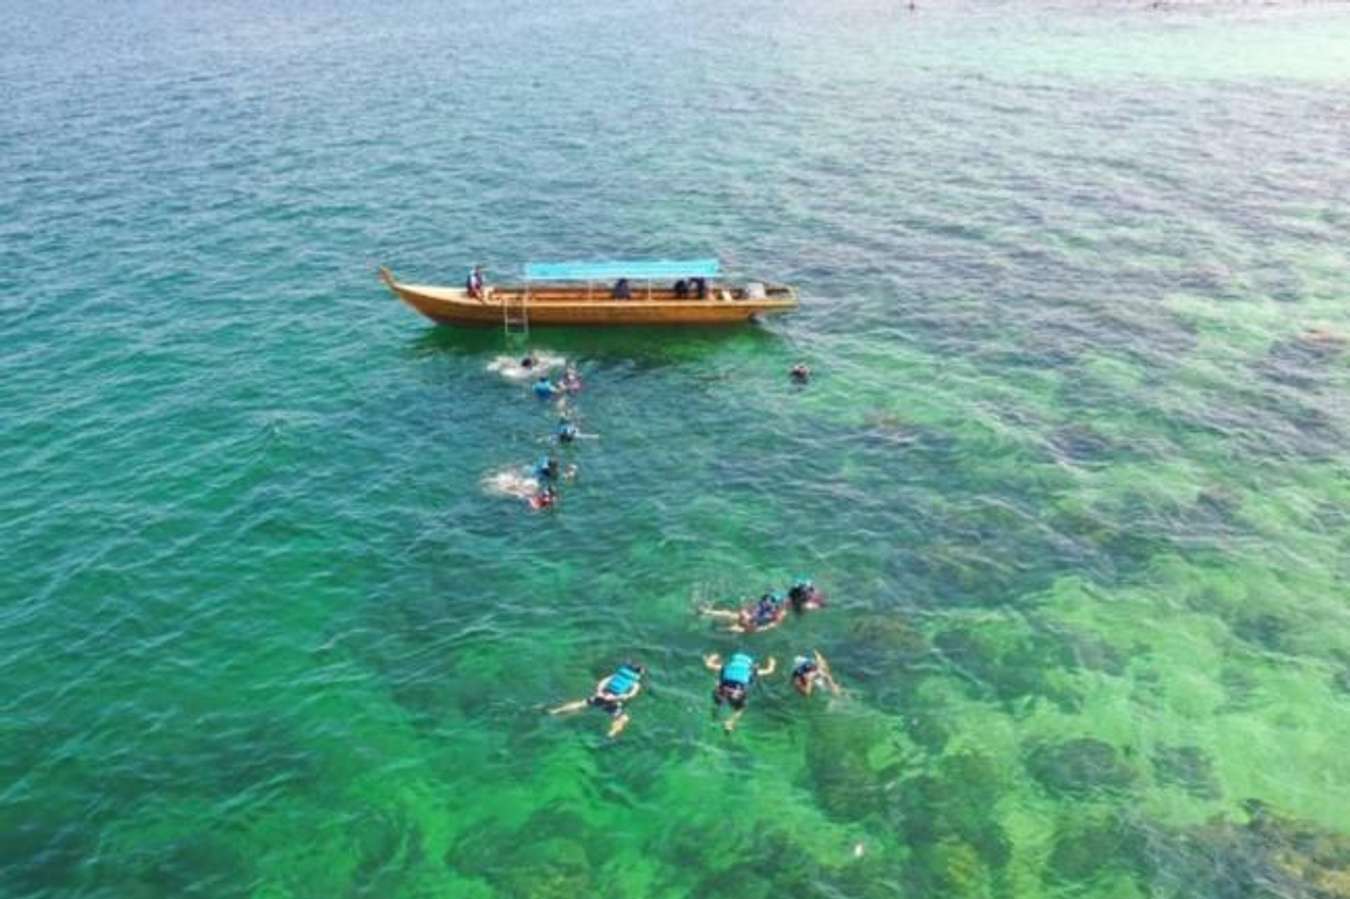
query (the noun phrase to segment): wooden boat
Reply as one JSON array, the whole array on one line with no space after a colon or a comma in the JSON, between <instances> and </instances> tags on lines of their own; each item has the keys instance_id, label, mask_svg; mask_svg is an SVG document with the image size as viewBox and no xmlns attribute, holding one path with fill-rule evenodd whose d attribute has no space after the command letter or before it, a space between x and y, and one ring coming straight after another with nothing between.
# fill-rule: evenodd
<instances>
[{"instance_id":1,"label":"wooden boat","mask_svg":"<svg viewBox=\"0 0 1350 899\"><path fill-rule=\"evenodd\" d=\"M480 299L469 296L467 289L407 283L397 280L387 268L379 268L380 277L395 295L417 311L440 324L471 326L502 326L509 330L527 330L531 326L697 325L743 323L758 314L784 312L797 307L797 293L792 287L753 281L733 285L716 280L719 267L716 259L705 260L527 264L523 283L486 286ZM687 299L676 296L674 283L681 279L688 283L697 278L706 283L706 297L699 299L693 286ZM631 295L624 300L613 297L618 280L626 281Z\"/></svg>"}]
</instances>

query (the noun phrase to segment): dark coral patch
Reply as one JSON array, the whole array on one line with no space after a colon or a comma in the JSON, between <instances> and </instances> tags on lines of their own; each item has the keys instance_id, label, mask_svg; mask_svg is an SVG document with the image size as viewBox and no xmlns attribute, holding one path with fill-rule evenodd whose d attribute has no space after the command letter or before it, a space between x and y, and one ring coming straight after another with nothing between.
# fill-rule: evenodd
<instances>
[{"instance_id":1,"label":"dark coral patch","mask_svg":"<svg viewBox=\"0 0 1350 899\"><path fill-rule=\"evenodd\" d=\"M1164 746L1158 748L1153 755L1153 763L1158 782L1167 785L1176 785L1201 798L1215 799L1221 797L1221 790L1213 772L1212 761L1201 750L1193 746Z\"/></svg>"},{"instance_id":2,"label":"dark coral patch","mask_svg":"<svg viewBox=\"0 0 1350 899\"><path fill-rule=\"evenodd\" d=\"M1127 789L1134 783L1136 776L1134 769L1122 759L1116 749L1108 743L1092 738L1078 738L1062 743L1036 746L1028 755L1027 766L1031 775L1052 794L1076 797L1084 797L1100 792L1115 792Z\"/></svg>"}]
</instances>

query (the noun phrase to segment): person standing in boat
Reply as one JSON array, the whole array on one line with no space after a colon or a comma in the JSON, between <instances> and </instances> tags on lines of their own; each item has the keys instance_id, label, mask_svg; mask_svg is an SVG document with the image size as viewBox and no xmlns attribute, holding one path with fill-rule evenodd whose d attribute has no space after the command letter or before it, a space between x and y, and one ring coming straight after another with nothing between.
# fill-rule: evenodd
<instances>
[{"instance_id":1,"label":"person standing in boat","mask_svg":"<svg viewBox=\"0 0 1350 899\"><path fill-rule=\"evenodd\" d=\"M481 266L474 266L466 280L466 293L471 298L481 300L484 295L484 282L482 274Z\"/></svg>"},{"instance_id":2,"label":"person standing in boat","mask_svg":"<svg viewBox=\"0 0 1350 899\"><path fill-rule=\"evenodd\" d=\"M626 300L631 299L631 291L628 278L621 278L616 281L612 291L612 298L616 300Z\"/></svg>"}]
</instances>

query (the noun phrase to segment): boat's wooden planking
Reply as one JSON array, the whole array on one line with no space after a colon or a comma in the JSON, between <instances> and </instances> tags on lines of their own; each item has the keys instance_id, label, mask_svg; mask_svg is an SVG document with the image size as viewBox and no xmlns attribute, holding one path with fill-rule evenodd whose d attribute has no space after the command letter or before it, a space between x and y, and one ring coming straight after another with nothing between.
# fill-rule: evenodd
<instances>
[{"instance_id":1,"label":"boat's wooden planking","mask_svg":"<svg viewBox=\"0 0 1350 899\"><path fill-rule=\"evenodd\" d=\"M756 314L787 311L797 307L795 292L787 286L767 285L764 299L744 299L742 290L724 287L710 288L708 299L676 299L671 288L653 289L649 300L645 287L634 287L632 299L612 300L608 290L589 290L583 285L501 285L491 288L482 300L470 298L465 290L428 285L406 284L396 281L386 269L380 269L381 278L397 296L414 309L438 323L474 326L502 326L505 303L515 299L528 288L527 308L530 325L709 325L742 323Z\"/></svg>"}]
</instances>

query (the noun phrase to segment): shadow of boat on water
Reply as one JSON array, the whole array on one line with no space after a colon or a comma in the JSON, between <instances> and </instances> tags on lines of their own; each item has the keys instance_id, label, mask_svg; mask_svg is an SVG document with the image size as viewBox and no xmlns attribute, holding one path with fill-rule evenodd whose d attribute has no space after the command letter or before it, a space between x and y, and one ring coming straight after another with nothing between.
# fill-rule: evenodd
<instances>
[{"instance_id":1,"label":"shadow of boat on water","mask_svg":"<svg viewBox=\"0 0 1350 899\"><path fill-rule=\"evenodd\" d=\"M571 360L585 360L604 363L629 363L645 368L693 361L721 352L750 352L772 348L784 342L781 335L760 325L748 323L742 325L703 327L644 327L576 328L552 327L523 334L505 334L501 328L459 328L451 326L431 326L407 342L406 352L413 357L441 356L490 357L502 355L523 355L528 351L559 355Z\"/></svg>"}]
</instances>

